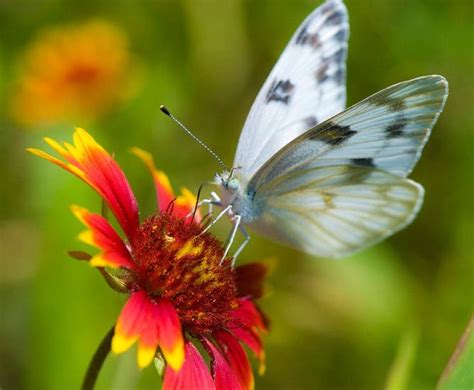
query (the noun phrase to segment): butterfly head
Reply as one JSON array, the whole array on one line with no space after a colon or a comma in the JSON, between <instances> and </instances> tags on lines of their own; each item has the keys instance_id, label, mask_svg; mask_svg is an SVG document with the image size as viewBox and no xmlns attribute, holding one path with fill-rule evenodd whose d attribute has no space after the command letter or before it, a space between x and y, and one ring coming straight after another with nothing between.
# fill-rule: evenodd
<instances>
[{"instance_id":1,"label":"butterfly head","mask_svg":"<svg viewBox=\"0 0 474 390\"><path fill-rule=\"evenodd\" d=\"M241 182L239 178L235 173L236 168L229 171L225 171L220 174L216 174L214 183L220 187L220 191L221 201L224 206L230 205L234 205L235 201L242 198L242 187Z\"/></svg>"},{"instance_id":2,"label":"butterfly head","mask_svg":"<svg viewBox=\"0 0 474 390\"><path fill-rule=\"evenodd\" d=\"M223 203L227 205L233 203L236 198L241 197L242 189L241 182L239 178L234 172L241 167L237 167L239 168L234 168L229 171L225 171L220 174L217 174L215 182L221 187L221 194Z\"/></svg>"},{"instance_id":3,"label":"butterfly head","mask_svg":"<svg viewBox=\"0 0 474 390\"><path fill-rule=\"evenodd\" d=\"M225 171L221 174L217 174L216 177L217 184L221 185L224 189L230 192L234 193L238 191L240 187L240 182L238 178L236 177L235 172L237 170L241 168L239 167L234 167L229 171Z\"/></svg>"}]
</instances>

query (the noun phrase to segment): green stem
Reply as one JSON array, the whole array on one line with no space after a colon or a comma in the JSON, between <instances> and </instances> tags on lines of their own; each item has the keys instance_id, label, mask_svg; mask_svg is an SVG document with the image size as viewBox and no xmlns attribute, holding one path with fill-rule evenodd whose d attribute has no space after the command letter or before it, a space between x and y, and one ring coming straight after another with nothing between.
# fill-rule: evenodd
<instances>
[{"instance_id":1,"label":"green stem","mask_svg":"<svg viewBox=\"0 0 474 390\"><path fill-rule=\"evenodd\" d=\"M401 338L396 356L391 366L385 386L385 390L396 390L407 389L412 369L415 362L417 349L418 347L420 336L420 330L418 326L419 325L411 324L404 333Z\"/></svg>"},{"instance_id":2,"label":"green stem","mask_svg":"<svg viewBox=\"0 0 474 390\"><path fill-rule=\"evenodd\" d=\"M82 385L82 390L93 390L99 374L104 362L110 351L111 347L111 342L114 334L115 324L107 333L99 345L90 362L85 376Z\"/></svg>"}]
</instances>

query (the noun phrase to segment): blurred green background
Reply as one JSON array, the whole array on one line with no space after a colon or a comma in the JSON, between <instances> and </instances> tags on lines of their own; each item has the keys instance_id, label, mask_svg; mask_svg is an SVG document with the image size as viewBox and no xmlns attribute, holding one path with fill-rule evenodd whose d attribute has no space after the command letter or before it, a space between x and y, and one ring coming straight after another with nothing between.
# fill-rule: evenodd
<instances>
[{"instance_id":1,"label":"blurred green background","mask_svg":"<svg viewBox=\"0 0 474 390\"><path fill-rule=\"evenodd\" d=\"M141 163L127 151L135 145L153 152L157 165L168 173L176 189L183 184L195 191L200 183L212 177L218 165L196 144L189 139L157 109L162 102L231 164L242 124L256 93L294 30L320 1L216 1L138 1L72 0L0 1L0 135L2 180L0 226L0 388L5 389L77 389L93 351L120 311L125 298L110 290L95 270L66 256L66 250L84 248L75 237L83 229L68 210L72 202L98 211L100 199L78 179L24 152L26 146L42 147L42 136L70 141L74 126L86 127L107 150L113 151L136 192L143 216L153 212L154 194L151 180ZM431 389L435 385L469 319L473 306L473 211L474 7L471 0L377 0L365 1L347 0L351 26L347 88L349 105L396 82L427 74L443 74L450 82L450 97L412 178L424 185L427 199L419 216L411 226L382 244L340 262L315 259L254 236L239 261L276 257L276 266L269 280L267 296L260 302L272 321L272 332L266 337L267 373L257 379L257 389L369 389L390 388ZM96 116L74 115L57 123L21 124L10 111L16 88L22 77L23 52L44 28L71 23L81 23L98 17L116 25L128 37L134 90ZM159 388L160 379L152 367L138 373L135 364L135 350L120 357L109 356L97 388ZM130 87L118 85L120 92Z\"/></svg>"}]
</instances>

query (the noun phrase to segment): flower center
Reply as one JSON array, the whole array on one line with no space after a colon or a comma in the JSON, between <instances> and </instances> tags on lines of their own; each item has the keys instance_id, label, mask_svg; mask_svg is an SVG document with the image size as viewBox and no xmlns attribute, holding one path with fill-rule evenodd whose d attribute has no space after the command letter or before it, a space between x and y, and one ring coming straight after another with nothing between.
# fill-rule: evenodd
<instances>
[{"instance_id":1,"label":"flower center","mask_svg":"<svg viewBox=\"0 0 474 390\"><path fill-rule=\"evenodd\" d=\"M229 312L237 306L237 292L234 273L229 259L221 262L224 251L221 242L206 232L201 235L202 227L195 223L188 223L167 213L162 213L150 217L141 224L132 245L132 251L137 267L135 282L138 288L144 289L152 296L161 296L169 299L174 303L184 328L191 333L204 333L209 332L225 323L229 318Z\"/></svg>"},{"instance_id":2,"label":"flower center","mask_svg":"<svg viewBox=\"0 0 474 390\"><path fill-rule=\"evenodd\" d=\"M99 71L96 67L84 64L80 64L75 67L69 70L65 77L67 81L69 81L73 83L82 84L95 82L99 75Z\"/></svg>"}]
</instances>

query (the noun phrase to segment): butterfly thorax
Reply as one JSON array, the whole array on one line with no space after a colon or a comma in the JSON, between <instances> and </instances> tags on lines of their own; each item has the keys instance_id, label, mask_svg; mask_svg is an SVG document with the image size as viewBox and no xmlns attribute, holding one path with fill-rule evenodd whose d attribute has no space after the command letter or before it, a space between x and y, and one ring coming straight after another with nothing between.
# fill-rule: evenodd
<instances>
[{"instance_id":1,"label":"butterfly thorax","mask_svg":"<svg viewBox=\"0 0 474 390\"><path fill-rule=\"evenodd\" d=\"M243 185L246 181L239 177L239 175L235 175L229 179L229 172L225 172L220 175L216 175L216 181L219 185L221 189L221 199L222 207L232 206L233 213L241 216L244 223L250 223L259 217L261 213L261 207L259 206L259 202L254 201L255 199L255 194L249 190L247 185Z\"/></svg>"}]
</instances>

